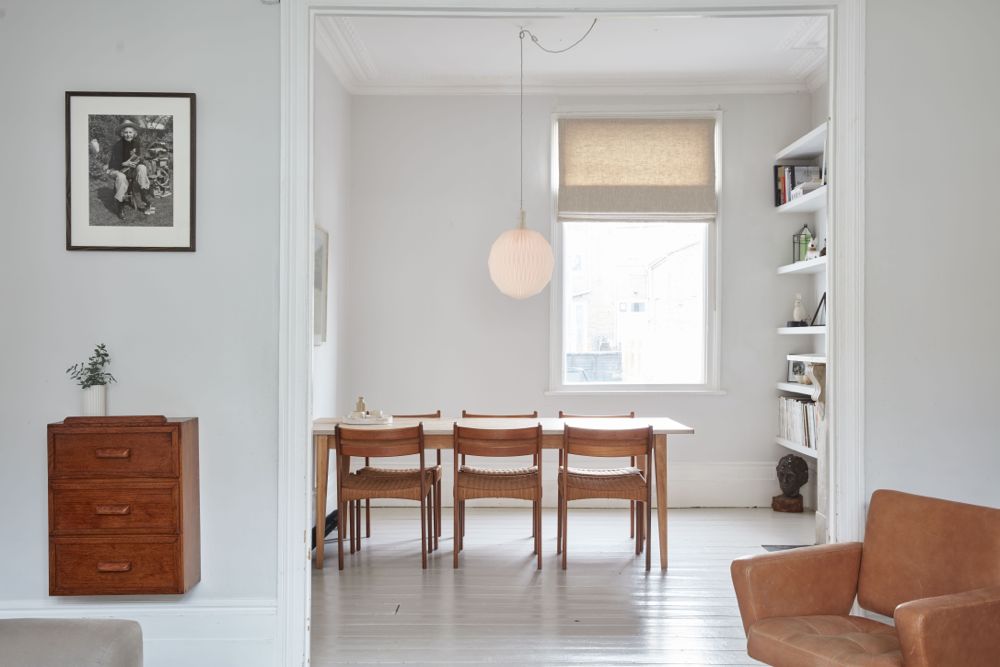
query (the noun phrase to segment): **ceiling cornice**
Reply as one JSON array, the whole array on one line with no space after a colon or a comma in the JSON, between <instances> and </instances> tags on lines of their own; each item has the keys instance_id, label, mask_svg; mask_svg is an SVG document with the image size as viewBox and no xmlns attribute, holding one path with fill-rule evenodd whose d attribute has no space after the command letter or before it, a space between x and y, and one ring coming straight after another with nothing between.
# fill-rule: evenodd
<instances>
[{"instance_id":1,"label":"ceiling cornice","mask_svg":"<svg viewBox=\"0 0 1000 667\"><path fill-rule=\"evenodd\" d=\"M674 83L664 82L647 83L637 82L622 83L608 82L525 86L524 95L600 96L605 95L628 96L683 96L737 94L780 94L806 92L810 89L804 81L775 82L749 82L742 80L728 81L687 81ZM363 84L348 90L354 95L391 96L406 96L518 95L519 89L516 85L488 85L431 83L416 85L408 83Z\"/></svg>"}]
</instances>

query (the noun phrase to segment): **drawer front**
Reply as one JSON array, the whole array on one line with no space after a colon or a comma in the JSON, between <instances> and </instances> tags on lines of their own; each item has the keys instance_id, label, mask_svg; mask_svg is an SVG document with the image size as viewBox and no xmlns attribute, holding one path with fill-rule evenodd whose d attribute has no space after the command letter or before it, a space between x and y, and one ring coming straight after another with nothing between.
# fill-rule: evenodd
<instances>
[{"instance_id":1,"label":"drawer front","mask_svg":"<svg viewBox=\"0 0 1000 667\"><path fill-rule=\"evenodd\" d=\"M101 483L90 485L83 483L53 483L50 494L50 529L52 535L155 533L176 535L179 531L179 515L180 507L177 481L120 487L113 484Z\"/></svg>"},{"instance_id":2,"label":"drawer front","mask_svg":"<svg viewBox=\"0 0 1000 667\"><path fill-rule=\"evenodd\" d=\"M120 477L137 476L178 477L178 447L172 430L144 430L107 433L95 432L53 432L50 436L49 465L50 477Z\"/></svg>"},{"instance_id":3,"label":"drawer front","mask_svg":"<svg viewBox=\"0 0 1000 667\"><path fill-rule=\"evenodd\" d=\"M181 593L179 565L179 538L121 538L117 539L81 538L51 538L50 543L50 595L79 595Z\"/></svg>"}]
</instances>

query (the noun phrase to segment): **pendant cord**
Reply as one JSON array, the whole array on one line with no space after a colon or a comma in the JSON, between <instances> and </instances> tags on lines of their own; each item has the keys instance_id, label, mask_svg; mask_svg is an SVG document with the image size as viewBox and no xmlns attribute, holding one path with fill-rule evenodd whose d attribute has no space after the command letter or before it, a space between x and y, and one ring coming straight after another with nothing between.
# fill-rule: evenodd
<instances>
[{"instance_id":1,"label":"pendant cord","mask_svg":"<svg viewBox=\"0 0 1000 667\"><path fill-rule=\"evenodd\" d=\"M537 37L529 30L522 28L520 37L521 36L522 41L525 33L529 35L534 44L544 51L548 53L556 54L563 53L573 48L584 40L590 33L596 25L598 19L595 17L591 25L583 35L576 41L572 44L562 49L554 50L542 46Z\"/></svg>"}]
</instances>

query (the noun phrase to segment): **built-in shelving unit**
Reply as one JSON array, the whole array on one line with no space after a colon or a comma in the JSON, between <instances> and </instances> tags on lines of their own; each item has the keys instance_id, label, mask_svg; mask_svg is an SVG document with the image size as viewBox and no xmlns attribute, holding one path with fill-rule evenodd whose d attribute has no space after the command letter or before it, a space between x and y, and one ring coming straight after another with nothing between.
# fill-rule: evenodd
<instances>
[{"instance_id":1,"label":"built-in shelving unit","mask_svg":"<svg viewBox=\"0 0 1000 667\"><path fill-rule=\"evenodd\" d=\"M822 335L826 333L826 326L804 326L802 327L779 327L776 332L781 335Z\"/></svg>"},{"instance_id":2,"label":"built-in shelving unit","mask_svg":"<svg viewBox=\"0 0 1000 667\"><path fill-rule=\"evenodd\" d=\"M811 313L827 290L827 269L830 259L825 255L808 259L800 259L805 253L805 245L798 246L792 235L799 233L805 223L820 249L825 246L828 221L827 204L833 187L825 182L828 123L824 122L776 153L774 157L775 211L775 221L788 231L788 242L792 245L794 262L776 268L776 273L788 286L789 307L800 294L807 313ZM812 470L810 475L817 483L817 503L829 497L824 486L828 461L826 454L826 333L830 315L828 307L824 318L818 318L818 325L794 327L778 326L776 332L783 340L784 367L791 362L801 362L813 384L779 380L775 385L777 414L775 444L806 458ZM825 540L827 508L817 506L817 543ZM783 378L803 373L803 369L787 367ZM811 187L815 188L803 194L798 193Z\"/></svg>"},{"instance_id":3,"label":"built-in shelving unit","mask_svg":"<svg viewBox=\"0 0 1000 667\"><path fill-rule=\"evenodd\" d=\"M792 274L812 274L821 272L826 270L827 262L826 256L822 256L814 259L800 261L778 267L777 272L779 275Z\"/></svg>"}]
</instances>

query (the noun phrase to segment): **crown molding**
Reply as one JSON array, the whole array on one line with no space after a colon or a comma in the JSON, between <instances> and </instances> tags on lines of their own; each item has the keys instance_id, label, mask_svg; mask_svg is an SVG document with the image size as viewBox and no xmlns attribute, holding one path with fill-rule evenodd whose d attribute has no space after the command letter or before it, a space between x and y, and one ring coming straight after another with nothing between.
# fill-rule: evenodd
<instances>
[{"instance_id":1,"label":"crown molding","mask_svg":"<svg viewBox=\"0 0 1000 667\"><path fill-rule=\"evenodd\" d=\"M679 96L745 94L783 94L809 92L808 84L803 81L762 81L758 82L738 80L694 81L689 80L682 82L614 82L608 81L526 86L524 90L525 95L594 96L614 95L619 96ZM496 84L474 84L435 82L416 84L405 82L391 82L376 84L348 84L340 81L352 95L367 96L496 96L517 95L519 91L518 85Z\"/></svg>"},{"instance_id":2,"label":"crown molding","mask_svg":"<svg viewBox=\"0 0 1000 667\"><path fill-rule=\"evenodd\" d=\"M355 94L367 82L373 81L378 75L378 70L368 50L352 22L346 17L325 17L315 22L315 45L318 52L331 68L340 82L349 93Z\"/></svg>"}]
</instances>

